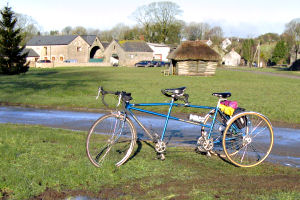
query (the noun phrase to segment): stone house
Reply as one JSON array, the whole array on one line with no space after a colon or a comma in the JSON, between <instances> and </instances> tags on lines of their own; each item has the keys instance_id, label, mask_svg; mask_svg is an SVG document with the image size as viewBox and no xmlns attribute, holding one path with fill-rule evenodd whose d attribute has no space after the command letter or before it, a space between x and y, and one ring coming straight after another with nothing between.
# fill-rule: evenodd
<instances>
[{"instance_id":1,"label":"stone house","mask_svg":"<svg viewBox=\"0 0 300 200\"><path fill-rule=\"evenodd\" d=\"M153 51L148 45L145 41L135 40L124 40L120 41L116 40L113 40L107 47L104 52L104 62L105 62L109 65L131 66L134 66L134 64L142 60L153 60Z\"/></svg>"},{"instance_id":2,"label":"stone house","mask_svg":"<svg viewBox=\"0 0 300 200\"><path fill-rule=\"evenodd\" d=\"M35 67L35 63L39 58L40 57L33 49L29 49L25 48L23 51L23 53L27 53L26 61L29 62L29 66L31 67Z\"/></svg>"},{"instance_id":3,"label":"stone house","mask_svg":"<svg viewBox=\"0 0 300 200\"><path fill-rule=\"evenodd\" d=\"M39 60L50 60L54 63L61 63L67 60L71 60L74 62L85 63L89 62L93 59L98 59L103 60L103 56L104 48L100 41L98 37L94 35L87 35L83 36L75 35L65 35L63 36L37 36L28 41L26 45L26 48L34 50L39 56Z\"/></svg>"},{"instance_id":4,"label":"stone house","mask_svg":"<svg viewBox=\"0 0 300 200\"><path fill-rule=\"evenodd\" d=\"M239 66L241 62L241 57L233 48L231 51L222 58L222 64L229 66Z\"/></svg>"},{"instance_id":5,"label":"stone house","mask_svg":"<svg viewBox=\"0 0 300 200\"><path fill-rule=\"evenodd\" d=\"M222 49L227 52L226 48L232 44L231 40L227 38L223 40L221 46Z\"/></svg>"},{"instance_id":6,"label":"stone house","mask_svg":"<svg viewBox=\"0 0 300 200\"><path fill-rule=\"evenodd\" d=\"M212 46L213 42L209 39L210 40L199 40L199 41L204 43L208 45L208 46Z\"/></svg>"},{"instance_id":7,"label":"stone house","mask_svg":"<svg viewBox=\"0 0 300 200\"><path fill-rule=\"evenodd\" d=\"M40 56L39 55L39 54L32 49L25 48L23 51L25 53L27 53L27 57L26 60L30 62L34 62L38 60Z\"/></svg>"}]
</instances>

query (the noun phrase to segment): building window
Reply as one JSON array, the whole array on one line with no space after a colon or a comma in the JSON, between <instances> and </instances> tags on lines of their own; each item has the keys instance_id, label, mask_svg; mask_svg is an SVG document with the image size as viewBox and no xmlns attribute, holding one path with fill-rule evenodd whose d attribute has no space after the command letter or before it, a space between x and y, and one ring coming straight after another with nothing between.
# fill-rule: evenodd
<instances>
[{"instance_id":1,"label":"building window","mask_svg":"<svg viewBox=\"0 0 300 200\"><path fill-rule=\"evenodd\" d=\"M113 47L114 51L116 48L115 44Z\"/></svg>"},{"instance_id":2,"label":"building window","mask_svg":"<svg viewBox=\"0 0 300 200\"><path fill-rule=\"evenodd\" d=\"M77 52L81 52L82 50L82 48L81 47L77 47Z\"/></svg>"},{"instance_id":3,"label":"building window","mask_svg":"<svg viewBox=\"0 0 300 200\"><path fill-rule=\"evenodd\" d=\"M44 47L44 55L47 55L47 47Z\"/></svg>"}]
</instances>

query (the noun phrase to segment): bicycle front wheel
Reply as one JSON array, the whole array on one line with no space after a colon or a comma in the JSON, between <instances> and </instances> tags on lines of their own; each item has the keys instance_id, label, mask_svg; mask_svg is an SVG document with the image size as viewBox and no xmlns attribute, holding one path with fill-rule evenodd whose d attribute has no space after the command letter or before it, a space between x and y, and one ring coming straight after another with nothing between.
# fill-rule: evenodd
<instances>
[{"instance_id":1,"label":"bicycle front wheel","mask_svg":"<svg viewBox=\"0 0 300 200\"><path fill-rule=\"evenodd\" d=\"M264 161L267 157L271 151L273 144L274 139L272 125L266 117L261 114L254 112L243 112L233 117L229 122L224 131L222 145L223 143L223 149L225 153L227 158L235 165L241 167L252 167L257 165Z\"/></svg>"},{"instance_id":2,"label":"bicycle front wheel","mask_svg":"<svg viewBox=\"0 0 300 200\"><path fill-rule=\"evenodd\" d=\"M92 164L97 167L102 167L105 165L110 167L114 165L118 167L124 163L128 159L132 152L136 141L136 132L134 126L132 122L129 118L125 118L123 115L113 114L109 114L103 116L96 121L92 126L89 131L86 142L86 149L87 155Z\"/></svg>"}]
</instances>

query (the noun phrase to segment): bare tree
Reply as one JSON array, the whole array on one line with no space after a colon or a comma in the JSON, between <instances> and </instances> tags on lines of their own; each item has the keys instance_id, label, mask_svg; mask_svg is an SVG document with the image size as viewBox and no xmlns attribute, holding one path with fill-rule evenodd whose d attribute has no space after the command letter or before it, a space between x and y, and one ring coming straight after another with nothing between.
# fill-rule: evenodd
<instances>
[{"instance_id":1,"label":"bare tree","mask_svg":"<svg viewBox=\"0 0 300 200\"><path fill-rule=\"evenodd\" d=\"M130 27L127 26L122 23L120 23L118 24L111 29L113 39L123 40L126 32L130 30Z\"/></svg>"},{"instance_id":2,"label":"bare tree","mask_svg":"<svg viewBox=\"0 0 300 200\"><path fill-rule=\"evenodd\" d=\"M134 17L138 23L140 25L143 27L145 36L148 41L153 42L159 42L167 43L169 38L170 38L169 34L175 34L169 29L179 22L176 17L182 13L179 6L175 3L167 1L162 2L153 2L148 5L139 7L133 14Z\"/></svg>"},{"instance_id":3,"label":"bare tree","mask_svg":"<svg viewBox=\"0 0 300 200\"><path fill-rule=\"evenodd\" d=\"M72 31L72 35L87 35L87 31L84 27L80 26L75 27Z\"/></svg>"},{"instance_id":4,"label":"bare tree","mask_svg":"<svg viewBox=\"0 0 300 200\"><path fill-rule=\"evenodd\" d=\"M298 58L297 56L300 50L300 18L295 18L297 19L294 19L287 24L286 25L285 33L291 37L293 45L292 43L293 54L294 52L295 54L295 60L299 59Z\"/></svg>"},{"instance_id":5,"label":"bare tree","mask_svg":"<svg viewBox=\"0 0 300 200\"><path fill-rule=\"evenodd\" d=\"M87 28L87 34L89 35L93 35L100 36L101 31L98 29L89 28L88 30Z\"/></svg>"},{"instance_id":6,"label":"bare tree","mask_svg":"<svg viewBox=\"0 0 300 200\"><path fill-rule=\"evenodd\" d=\"M111 30L104 30L106 31L102 31L101 30L100 35L99 37L101 41L112 41L113 39Z\"/></svg>"},{"instance_id":7,"label":"bare tree","mask_svg":"<svg viewBox=\"0 0 300 200\"><path fill-rule=\"evenodd\" d=\"M206 36L205 40L206 39L210 39L212 40L214 44L219 44L223 39L223 31L221 27L220 26L216 26L211 29L210 30Z\"/></svg>"},{"instance_id":8,"label":"bare tree","mask_svg":"<svg viewBox=\"0 0 300 200\"><path fill-rule=\"evenodd\" d=\"M210 28L209 24L205 23L201 23L191 22L190 24L186 25L183 31L186 38L186 39L194 41L195 40L202 40L208 36L206 36L209 32Z\"/></svg>"},{"instance_id":9,"label":"bare tree","mask_svg":"<svg viewBox=\"0 0 300 200\"><path fill-rule=\"evenodd\" d=\"M71 35L72 33L72 27L70 26L66 26L66 27L62 29L61 33L63 34L61 35Z\"/></svg>"},{"instance_id":10,"label":"bare tree","mask_svg":"<svg viewBox=\"0 0 300 200\"><path fill-rule=\"evenodd\" d=\"M50 33L51 36L54 36L59 35L59 31L57 30L51 30Z\"/></svg>"},{"instance_id":11,"label":"bare tree","mask_svg":"<svg viewBox=\"0 0 300 200\"><path fill-rule=\"evenodd\" d=\"M40 33L41 28L35 20L30 16L24 14L16 13L17 22L16 27L21 29L22 39L21 45L25 45L31 38Z\"/></svg>"}]
</instances>

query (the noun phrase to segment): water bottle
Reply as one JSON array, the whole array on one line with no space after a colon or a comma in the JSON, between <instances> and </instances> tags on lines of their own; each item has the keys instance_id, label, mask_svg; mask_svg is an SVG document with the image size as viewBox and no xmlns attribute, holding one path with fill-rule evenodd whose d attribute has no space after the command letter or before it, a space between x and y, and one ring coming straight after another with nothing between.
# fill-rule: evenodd
<instances>
[{"instance_id":1,"label":"water bottle","mask_svg":"<svg viewBox=\"0 0 300 200\"><path fill-rule=\"evenodd\" d=\"M205 119L205 117L203 117L196 115L190 114L189 116L189 120L192 121L196 122L203 123Z\"/></svg>"}]
</instances>

